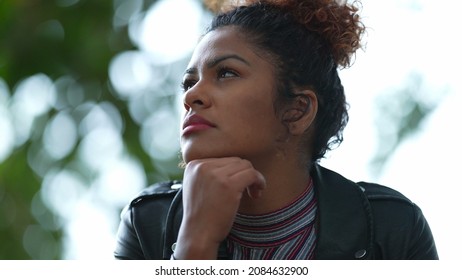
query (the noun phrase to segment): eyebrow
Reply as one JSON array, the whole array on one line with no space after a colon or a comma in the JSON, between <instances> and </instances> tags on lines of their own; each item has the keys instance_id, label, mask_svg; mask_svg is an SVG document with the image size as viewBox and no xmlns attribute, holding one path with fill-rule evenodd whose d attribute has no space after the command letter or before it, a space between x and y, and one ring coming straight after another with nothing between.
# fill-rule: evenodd
<instances>
[{"instance_id":1,"label":"eyebrow","mask_svg":"<svg viewBox=\"0 0 462 280\"><path fill-rule=\"evenodd\" d=\"M228 54L230 55L225 55L217 57L212 59L206 63L207 67L208 68L212 68L214 67L221 62L230 59L235 59L242 62L247 65L250 66L250 64L248 61L241 57L235 54ZM196 67L192 67L185 70L185 74L195 74L197 73L197 69Z\"/></svg>"}]
</instances>

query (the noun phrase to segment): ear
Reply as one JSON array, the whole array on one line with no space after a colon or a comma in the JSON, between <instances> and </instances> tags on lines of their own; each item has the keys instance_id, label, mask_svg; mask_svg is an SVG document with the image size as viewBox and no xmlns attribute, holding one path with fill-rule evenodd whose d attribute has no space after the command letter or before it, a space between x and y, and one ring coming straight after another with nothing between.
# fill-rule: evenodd
<instances>
[{"instance_id":1,"label":"ear","mask_svg":"<svg viewBox=\"0 0 462 280\"><path fill-rule=\"evenodd\" d=\"M283 115L283 120L286 124L289 130L292 135L301 135L310 128L313 123L317 113L318 105L318 101L315 93L311 90L305 89L307 90L295 91L297 92L296 96L293 101L288 107L286 111Z\"/></svg>"}]
</instances>

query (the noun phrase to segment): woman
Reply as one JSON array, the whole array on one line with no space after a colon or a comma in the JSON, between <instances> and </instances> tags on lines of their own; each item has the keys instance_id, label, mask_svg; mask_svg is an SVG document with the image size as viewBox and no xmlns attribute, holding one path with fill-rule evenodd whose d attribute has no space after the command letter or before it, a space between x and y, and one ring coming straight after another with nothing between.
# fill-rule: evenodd
<instances>
[{"instance_id":1,"label":"woman","mask_svg":"<svg viewBox=\"0 0 462 280\"><path fill-rule=\"evenodd\" d=\"M351 57L360 46L360 39L364 29L354 5L325 0L287 1L249 1L241 6L229 7L216 16L197 46L185 72L183 81L185 114L181 139L182 154L185 165L183 182L166 182L147 189L127 207L122 217L115 256L121 259L394 259L437 259L437 253L431 232L419 208L401 194L386 187L368 183L354 183L334 172L321 167L317 163L332 146L342 141L342 131L348 120L344 91L336 69L349 66Z\"/></svg>"}]
</instances>

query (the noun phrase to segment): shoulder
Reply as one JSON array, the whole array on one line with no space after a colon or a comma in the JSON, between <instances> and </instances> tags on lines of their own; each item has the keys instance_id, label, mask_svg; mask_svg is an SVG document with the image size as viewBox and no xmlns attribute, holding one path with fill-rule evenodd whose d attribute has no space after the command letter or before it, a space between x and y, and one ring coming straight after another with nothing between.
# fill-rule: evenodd
<instances>
[{"instance_id":1,"label":"shoulder","mask_svg":"<svg viewBox=\"0 0 462 280\"><path fill-rule=\"evenodd\" d=\"M121 219L130 221L129 223L135 226L137 222L133 220L146 222L144 221L156 222L149 217L155 216L161 219L167 216L168 211L175 200L182 199L179 195L182 186L180 181L166 181L164 182L156 183L144 189L133 198L131 200L124 208L121 213Z\"/></svg>"},{"instance_id":2,"label":"shoulder","mask_svg":"<svg viewBox=\"0 0 462 280\"><path fill-rule=\"evenodd\" d=\"M389 200L403 203L408 204L413 204L412 201L400 192L396 190L386 186L375 183L361 181L357 183L363 191L369 200L378 200L376 201L385 200Z\"/></svg>"},{"instance_id":3,"label":"shoulder","mask_svg":"<svg viewBox=\"0 0 462 280\"><path fill-rule=\"evenodd\" d=\"M174 198L181 188L181 181L166 181L164 182L156 183L144 189L137 195L133 198L128 206L131 207L138 206L150 201L170 199Z\"/></svg>"},{"instance_id":4,"label":"shoulder","mask_svg":"<svg viewBox=\"0 0 462 280\"><path fill-rule=\"evenodd\" d=\"M413 224L420 213L421 212L418 206L410 199L399 191L389 187L375 183L365 182L358 182L357 185L361 188L367 199L377 222L382 219L386 220L388 225L392 219L396 223Z\"/></svg>"},{"instance_id":5,"label":"shoulder","mask_svg":"<svg viewBox=\"0 0 462 280\"><path fill-rule=\"evenodd\" d=\"M379 184L363 182L358 182L358 184L363 190L370 204L374 219L375 237L377 249L376 257L387 259L437 259L438 257L432 234L429 226L420 208L412 201L407 197L398 191L388 187Z\"/></svg>"},{"instance_id":6,"label":"shoulder","mask_svg":"<svg viewBox=\"0 0 462 280\"><path fill-rule=\"evenodd\" d=\"M172 209L172 205L176 205L174 201L179 201L181 185L180 181L170 181L153 184L142 191L127 204L121 214L121 219L117 234L117 244L114 254L117 259L163 259L164 245L164 239L163 234L168 222L169 211Z\"/></svg>"}]
</instances>

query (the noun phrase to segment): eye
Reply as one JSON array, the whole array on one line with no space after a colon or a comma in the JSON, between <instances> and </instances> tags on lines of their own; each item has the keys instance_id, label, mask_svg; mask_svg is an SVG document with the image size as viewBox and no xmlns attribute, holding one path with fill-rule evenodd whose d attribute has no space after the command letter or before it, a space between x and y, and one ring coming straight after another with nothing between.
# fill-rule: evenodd
<instances>
[{"instance_id":1,"label":"eye","mask_svg":"<svg viewBox=\"0 0 462 280\"><path fill-rule=\"evenodd\" d=\"M221 67L220 67L217 72L217 75L219 79L226 78L230 78L237 77L239 76L237 72L227 67L223 67L225 66Z\"/></svg>"},{"instance_id":2,"label":"eye","mask_svg":"<svg viewBox=\"0 0 462 280\"><path fill-rule=\"evenodd\" d=\"M185 92L192 88L196 83L196 81L192 79L186 79L181 83L181 87L184 92Z\"/></svg>"}]
</instances>

